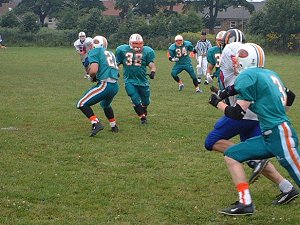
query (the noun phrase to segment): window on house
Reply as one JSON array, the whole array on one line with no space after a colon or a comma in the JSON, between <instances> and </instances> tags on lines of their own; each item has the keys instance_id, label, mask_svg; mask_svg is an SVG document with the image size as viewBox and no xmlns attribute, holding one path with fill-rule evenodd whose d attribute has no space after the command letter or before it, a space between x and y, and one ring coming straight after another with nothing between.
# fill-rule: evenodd
<instances>
[{"instance_id":1,"label":"window on house","mask_svg":"<svg viewBox=\"0 0 300 225\"><path fill-rule=\"evenodd\" d=\"M220 21L216 21L215 23L215 27L213 27L217 29L221 28L221 24Z\"/></svg>"},{"instance_id":2,"label":"window on house","mask_svg":"<svg viewBox=\"0 0 300 225\"><path fill-rule=\"evenodd\" d=\"M53 23L53 18L51 17L48 18L48 23Z\"/></svg>"},{"instance_id":3,"label":"window on house","mask_svg":"<svg viewBox=\"0 0 300 225\"><path fill-rule=\"evenodd\" d=\"M235 28L236 26L236 21L230 21L230 28Z\"/></svg>"}]
</instances>

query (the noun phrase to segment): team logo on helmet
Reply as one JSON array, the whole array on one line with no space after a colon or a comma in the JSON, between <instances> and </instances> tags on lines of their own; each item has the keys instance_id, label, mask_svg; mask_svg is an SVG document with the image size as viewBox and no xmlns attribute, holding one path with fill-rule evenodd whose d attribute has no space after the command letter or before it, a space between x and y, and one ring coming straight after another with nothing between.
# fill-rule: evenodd
<instances>
[{"instance_id":1,"label":"team logo on helmet","mask_svg":"<svg viewBox=\"0 0 300 225\"><path fill-rule=\"evenodd\" d=\"M241 46L238 50L237 57L237 58L239 69L238 67L239 71L240 72L248 68L255 67L263 68L264 67L265 55L263 50L259 45L252 43L247 43L242 45Z\"/></svg>"}]
</instances>

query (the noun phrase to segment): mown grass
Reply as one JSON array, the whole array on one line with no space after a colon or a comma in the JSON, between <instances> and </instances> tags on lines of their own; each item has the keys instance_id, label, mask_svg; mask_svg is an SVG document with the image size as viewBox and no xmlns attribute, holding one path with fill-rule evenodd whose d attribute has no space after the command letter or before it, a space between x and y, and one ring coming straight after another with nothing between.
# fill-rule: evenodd
<instances>
[{"instance_id":1,"label":"mown grass","mask_svg":"<svg viewBox=\"0 0 300 225\"><path fill-rule=\"evenodd\" d=\"M93 107L96 113L107 127L94 138L89 138L90 123L75 106L76 102L90 85L83 77L83 70L77 55L72 48L12 48L0 51L1 68L0 73L1 106L0 116L0 224L10 225L21 224L170 224L299 224L299 199L286 206L274 206L270 203L280 190L264 177L250 187L258 211L253 216L237 218L221 216L217 212L236 200L237 196L221 154L205 151L203 146L204 140L221 113L207 103L209 92L208 87L203 87L204 94L195 94L191 80L185 72L181 76L185 82L186 86L183 92L178 92L177 85L170 76L171 64L167 59L165 51L158 51L156 62L158 69L156 78L151 82L152 102L149 108L149 125L142 126L134 112L121 80L121 87L113 105L120 129L118 134L111 133L103 112L98 105ZM297 73L300 69L299 55L267 55L267 67L272 68L280 73L285 83L299 96L300 78ZM300 104L297 98L295 103L289 112L290 118L296 129L300 133L299 116ZM274 163L284 176L292 180L273 158Z\"/></svg>"}]
</instances>

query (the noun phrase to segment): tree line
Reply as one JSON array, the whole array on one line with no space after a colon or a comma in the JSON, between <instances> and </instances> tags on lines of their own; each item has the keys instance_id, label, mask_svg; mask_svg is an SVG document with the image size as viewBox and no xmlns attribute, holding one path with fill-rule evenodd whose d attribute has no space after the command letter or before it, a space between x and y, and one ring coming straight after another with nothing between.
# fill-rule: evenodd
<instances>
[{"instance_id":1,"label":"tree line","mask_svg":"<svg viewBox=\"0 0 300 225\"><path fill-rule=\"evenodd\" d=\"M8 12L0 18L0 31L9 42L9 37L5 33L15 33L7 30L10 29L21 31L20 35L24 33L33 33L31 34L25 34L27 41L40 33L47 34L45 18L49 16L56 18L58 22L57 30L51 32L58 35L63 35L67 42L72 42L76 37L78 32L82 30L86 32L90 37L100 34L106 36L112 44L127 41L130 35L137 32L144 36L148 43L157 49L166 48L175 35L185 33L193 40L199 38L198 33L204 28L208 28L212 34L215 25L218 13L222 10L226 10L229 6L242 6L248 9L252 16L246 27L245 31L250 39L265 47L278 50L295 51L299 51L300 34L300 0L267 0L264 8L258 12L254 12L253 5L245 0L134 0L115 0L115 8L120 10L119 17L107 16L102 15L103 11L106 9L102 1L96 0L41 0L23 0L15 9ZM183 15L174 11L174 6L179 3L183 3ZM204 12L205 9L208 13L203 19L198 12ZM48 44L53 41L48 40Z\"/></svg>"}]
</instances>

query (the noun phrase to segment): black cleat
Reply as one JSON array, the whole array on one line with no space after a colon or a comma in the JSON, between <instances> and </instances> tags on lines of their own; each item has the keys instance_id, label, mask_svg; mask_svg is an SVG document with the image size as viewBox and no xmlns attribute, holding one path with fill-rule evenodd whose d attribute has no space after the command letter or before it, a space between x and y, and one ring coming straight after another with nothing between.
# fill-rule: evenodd
<instances>
[{"instance_id":1,"label":"black cleat","mask_svg":"<svg viewBox=\"0 0 300 225\"><path fill-rule=\"evenodd\" d=\"M253 203L252 203L248 205L244 205L238 201L234 203L232 207L227 208L220 211L218 212L225 215L235 216L246 215L251 215L255 212L255 208Z\"/></svg>"},{"instance_id":2,"label":"black cleat","mask_svg":"<svg viewBox=\"0 0 300 225\"><path fill-rule=\"evenodd\" d=\"M298 197L299 195L299 191L295 188L293 187L291 190L291 191L285 193L281 192L277 197L276 195L276 200L272 201L272 204L277 205L282 205L287 204Z\"/></svg>"},{"instance_id":3,"label":"black cleat","mask_svg":"<svg viewBox=\"0 0 300 225\"><path fill-rule=\"evenodd\" d=\"M91 137L95 136L98 132L104 129L104 126L99 122L97 123L92 124L92 128L90 136Z\"/></svg>"},{"instance_id":4,"label":"black cleat","mask_svg":"<svg viewBox=\"0 0 300 225\"><path fill-rule=\"evenodd\" d=\"M269 161L269 159L263 159L265 160L260 160L260 161L256 163L254 167L251 175L249 179L249 184L251 184L255 182L259 177L261 173L268 163Z\"/></svg>"},{"instance_id":5,"label":"black cleat","mask_svg":"<svg viewBox=\"0 0 300 225\"><path fill-rule=\"evenodd\" d=\"M111 131L114 133L118 133L119 131L118 127L117 126L116 124L114 127L111 127Z\"/></svg>"},{"instance_id":6,"label":"black cleat","mask_svg":"<svg viewBox=\"0 0 300 225\"><path fill-rule=\"evenodd\" d=\"M141 124L143 124L143 125L148 123L147 120L147 118L146 117L142 117L141 120Z\"/></svg>"}]
</instances>

